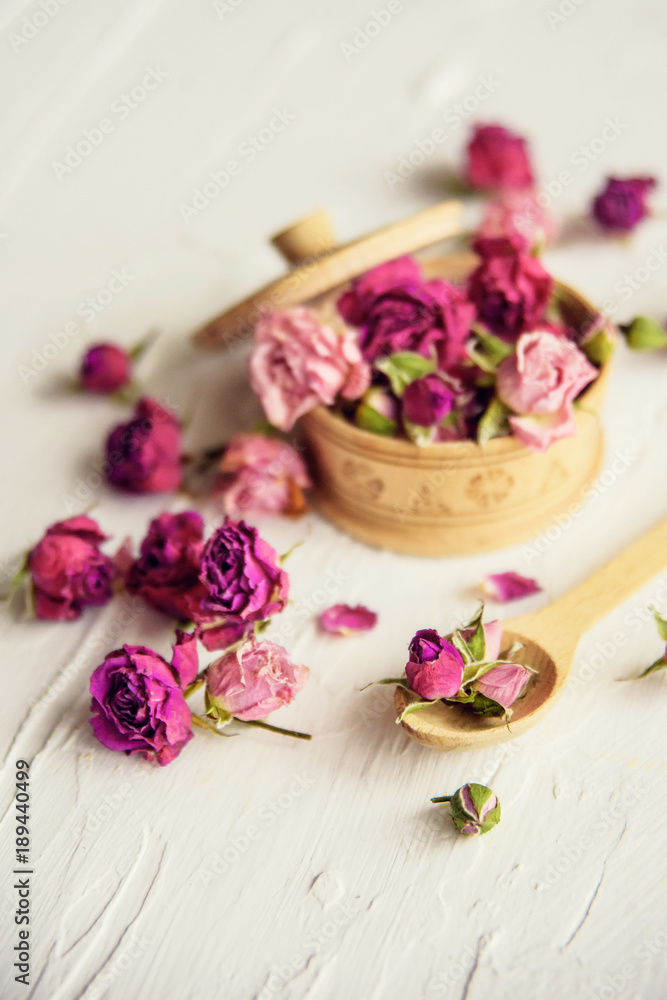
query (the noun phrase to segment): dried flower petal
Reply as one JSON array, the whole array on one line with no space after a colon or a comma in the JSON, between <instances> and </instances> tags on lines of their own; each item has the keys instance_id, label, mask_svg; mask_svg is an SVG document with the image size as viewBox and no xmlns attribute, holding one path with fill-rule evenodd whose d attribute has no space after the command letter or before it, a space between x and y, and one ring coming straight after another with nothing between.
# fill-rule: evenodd
<instances>
[{"instance_id":1,"label":"dried flower petal","mask_svg":"<svg viewBox=\"0 0 667 1000\"><path fill-rule=\"evenodd\" d=\"M354 607L344 604L337 604L321 613L319 620L320 627L326 632L342 636L351 636L368 631L376 626L378 615L361 604Z\"/></svg>"},{"instance_id":2,"label":"dried flower petal","mask_svg":"<svg viewBox=\"0 0 667 1000\"><path fill-rule=\"evenodd\" d=\"M498 603L503 603L519 599L542 591L541 587L536 580L525 577L515 572L510 571L504 573L487 575L482 582L482 588L489 596L493 600Z\"/></svg>"}]
</instances>

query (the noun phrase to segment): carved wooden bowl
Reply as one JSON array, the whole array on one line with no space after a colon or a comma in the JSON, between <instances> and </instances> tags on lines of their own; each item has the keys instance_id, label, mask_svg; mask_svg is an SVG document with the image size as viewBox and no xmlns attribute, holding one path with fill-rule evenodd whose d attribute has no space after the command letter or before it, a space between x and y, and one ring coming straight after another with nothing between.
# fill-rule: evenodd
<instances>
[{"instance_id":1,"label":"carved wooden bowl","mask_svg":"<svg viewBox=\"0 0 667 1000\"><path fill-rule=\"evenodd\" d=\"M603 440L599 414L608 373L606 368L576 402L577 435L554 444L544 455L533 452L513 437L491 439L483 448L473 441L437 443L422 448L406 440L386 438L357 428L321 406L300 421L310 456L317 505L325 516L348 533L371 545L409 554L437 556L479 552L510 546L548 529L558 530L558 518L572 513L597 475L601 460ZM427 274L459 282L471 263L470 255L452 255L423 262ZM598 312L576 292L557 282L571 321L583 330Z\"/></svg>"}]
</instances>

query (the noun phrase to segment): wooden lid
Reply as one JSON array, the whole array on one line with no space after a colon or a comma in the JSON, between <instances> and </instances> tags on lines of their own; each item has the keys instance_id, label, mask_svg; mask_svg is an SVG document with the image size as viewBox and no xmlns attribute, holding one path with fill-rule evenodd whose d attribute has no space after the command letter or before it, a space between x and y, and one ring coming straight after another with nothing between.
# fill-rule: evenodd
<instances>
[{"instance_id":1,"label":"wooden lid","mask_svg":"<svg viewBox=\"0 0 667 1000\"><path fill-rule=\"evenodd\" d=\"M337 248L330 217L323 209L301 220L273 237L271 242L294 267L291 271L235 305L195 333L194 339L198 346L209 349L222 347L249 334L264 311L295 306L323 294L380 264L459 234L461 230L463 207L458 201L447 201Z\"/></svg>"}]
</instances>

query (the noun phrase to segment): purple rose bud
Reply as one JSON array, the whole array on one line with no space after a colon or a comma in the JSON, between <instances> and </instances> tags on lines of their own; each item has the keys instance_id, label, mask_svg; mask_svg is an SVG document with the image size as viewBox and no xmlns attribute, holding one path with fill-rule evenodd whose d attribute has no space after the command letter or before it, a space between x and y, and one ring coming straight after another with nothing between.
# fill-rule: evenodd
<instances>
[{"instance_id":1,"label":"purple rose bud","mask_svg":"<svg viewBox=\"0 0 667 1000\"><path fill-rule=\"evenodd\" d=\"M28 569L31 576L36 617L48 620L70 620L78 618L86 606L105 604L112 596L116 570L111 558L100 551L99 545L106 539L97 522L86 516L78 516L52 525L47 529L44 536L28 555Z\"/></svg>"},{"instance_id":2,"label":"purple rose bud","mask_svg":"<svg viewBox=\"0 0 667 1000\"><path fill-rule=\"evenodd\" d=\"M280 568L278 556L272 547L259 537L257 530L244 522L227 519L208 541L203 552L201 578L207 592L202 604L202 618L228 618L250 622L261 621L284 609L288 599L289 583L287 574Z\"/></svg>"},{"instance_id":3,"label":"purple rose bud","mask_svg":"<svg viewBox=\"0 0 667 1000\"><path fill-rule=\"evenodd\" d=\"M79 381L82 387L87 391L95 393L108 394L115 392L130 382L131 378L131 359L129 354L119 346L111 343L103 343L95 345L87 350L82 359L79 374Z\"/></svg>"},{"instance_id":4,"label":"purple rose bud","mask_svg":"<svg viewBox=\"0 0 667 1000\"><path fill-rule=\"evenodd\" d=\"M140 399L131 420L112 429L106 441L106 475L109 483L127 492L138 493L171 492L178 488L181 478L181 428L177 416L150 397Z\"/></svg>"},{"instance_id":5,"label":"purple rose bud","mask_svg":"<svg viewBox=\"0 0 667 1000\"><path fill-rule=\"evenodd\" d=\"M455 647L432 629L417 631L409 646L410 658L405 668L408 681L413 691L425 700L454 697L460 689L464 668L464 663L461 655Z\"/></svg>"},{"instance_id":6,"label":"purple rose bud","mask_svg":"<svg viewBox=\"0 0 667 1000\"><path fill-rule=\"evenodd\" d=\"M629 232L648 214L647 196L657 185L656 179L648 175L632 178L609 177L602 192L595 197L592 208L593 216L603 228L610 231Z\"/></svg>"},{"instance_id":7,"label":"purple rose bud","mask_svg":"<svg viewBox=\"0 0 667 1000\"><path fill-rule=\"evenodd\" d=\"M449 802L451 818L461 834L475 836L488 832L500 821L501 815L500 803L491 789L483 785L472 783L467 783L456 791L453 796L444 796L431 799L433 803Z\"/></svg>"},{"instance_id":8,"label":"purple rose bud","mask_svg":"<svg viewBox=\"0 0 667 1000\"><path fill-rule=\"evenodd\" d=\"M108 654L91 676L92 712L91 723L95 737L107 748L132 754L139 753L164 765L172 762L192 736L190 711L182 692L197 676L196 636L177 631L177 641L174 647L171 664L148 647L126 645Z\"/></svg>"},{"instance_id":9,"label":"purple rose bud","mask_svg":"<svg viewBox=\"0 0 667 1000\"><path fill-rule=\"evenodd\" d=\"M205 590L199 578L203 545L203 518L195 511L185 511L177 514L163 513L151 521L147 534L141 544L140 557L131 564L126 581L127 591L141 595L147 603L157 610L178 619L189 621L195 618L201 602L205 595Z\"/></svg>"},{"instance_id":10,"label":"purple rose bud","mask_svg":"<svg viewBox=\"0 0 667 1000\"><path fill-rule=\"evenodd\" d=\"M451 411L453 399L452 393L437 374L431 374L412 382L407 386L402 397L404 417L412 423L422 427L431 427L441 421Z\"/></svg>"}]
</instances>

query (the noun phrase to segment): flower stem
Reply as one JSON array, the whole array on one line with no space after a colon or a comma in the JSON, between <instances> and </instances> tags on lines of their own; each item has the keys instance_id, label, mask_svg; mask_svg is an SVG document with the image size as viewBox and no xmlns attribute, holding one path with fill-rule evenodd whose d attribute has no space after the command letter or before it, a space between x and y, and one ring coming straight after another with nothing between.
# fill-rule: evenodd
<instances>
[{"instance_id":1,"label":"flower stem","mask_svg":"<svg viewBox=\"0 0 667 1000\"><path fill-rule=\"evenodd\" d=\"M232 738L235 734L222 732L215 724L197 715L193 715L192 718L193 725L197 726L200 728L208 730L220 736L227 738Z\"/></svg>"},{"instance_id":2,"label":"flower stem","mask_svg":"<svg viewBox=\"0 0 667 1000\"><path fill-rule=\"evenodd\" d=\"M184 692L184 696L186 699L199 690L205 681L206 669L195 677L195 680L185 687Z\"/></svg>"},{"instance_id":3,"label":"flower stem","mask_svg":"<svg viewBox=\"0 0 667 1000\"><path fill-rule=\"evenodd\" d=\"M283 729L259 720L246 721L233 716L233 721L238 722L244 725L264 729L278 734L292 737L298 739L307 740L311 740L313 736L298 731Z\"/></svg>"},{"instance_id":4,"label":"flower stem","mask_svg":"<svg viewBox=\"0 0 667 1000\"><path fill-rule=\"evenodd\" d=\"M440 797L431 798L431 803L440 803L447 802L451 801L452 796L442 796Z\"/></svg>"}]
</instances>

